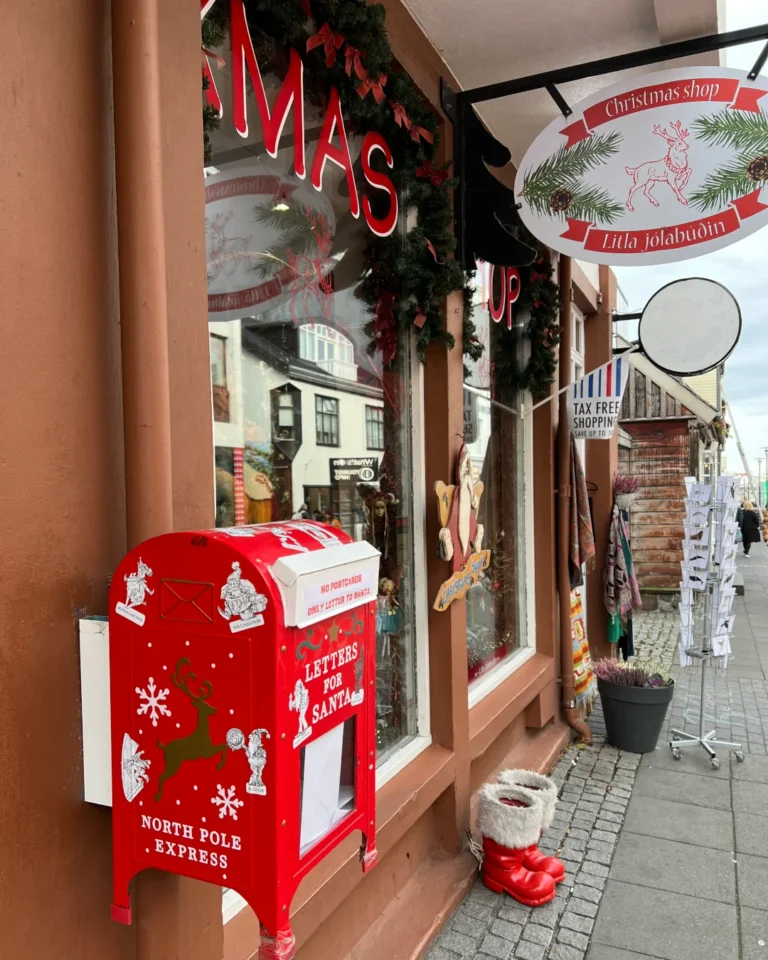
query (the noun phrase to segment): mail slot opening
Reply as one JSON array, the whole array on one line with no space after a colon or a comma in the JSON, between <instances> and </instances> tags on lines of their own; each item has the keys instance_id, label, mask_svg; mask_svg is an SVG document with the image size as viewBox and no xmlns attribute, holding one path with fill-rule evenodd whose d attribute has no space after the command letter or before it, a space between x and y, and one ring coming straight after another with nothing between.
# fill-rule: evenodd
<instances>
[{"instance_id":1,"label":"mail slot opening","mask_svg":"<svg viewBox=\"0 0 768 960\"><path fill-rule=\"evenodd\" d=\"M355 746L356 726L354 716L306 745L301 751L301 810L300 855L303 856L349 814L355 811Z\"/></svg>"}]
</instances>

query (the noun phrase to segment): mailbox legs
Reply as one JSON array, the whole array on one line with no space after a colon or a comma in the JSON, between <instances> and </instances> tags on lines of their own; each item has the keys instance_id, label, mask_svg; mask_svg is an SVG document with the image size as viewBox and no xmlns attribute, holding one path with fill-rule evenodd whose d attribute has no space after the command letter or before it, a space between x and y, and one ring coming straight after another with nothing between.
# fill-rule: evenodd
<instances>
[{"instance_id":1,"label":"mailbox legs","mask_svg":"<svg viewBox=\"0 0 768 960\"><path fill-rule=\"evenodd\" d=\"M273 935L269 933L262 923L260 926L260 943L258 960L294 960L295 954L295 938L288 922Z\"/></svg>"}]
</instances>

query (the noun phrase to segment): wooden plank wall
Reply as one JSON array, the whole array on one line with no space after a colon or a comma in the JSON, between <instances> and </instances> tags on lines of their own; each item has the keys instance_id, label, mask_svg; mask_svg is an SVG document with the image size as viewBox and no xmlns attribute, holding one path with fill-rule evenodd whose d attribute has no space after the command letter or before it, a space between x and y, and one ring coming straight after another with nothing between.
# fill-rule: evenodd
<instances>
[{"instance_id":1,"label":"wooden plank wall","mask_svg":"<svg viewBox=\"0 0 768 960\"><path fill-rule=\"evenodd\" d=\"M683 527L684 519L685 476L690 475L691 443L695 440L689 433L689 420L673 419L640 422L624 421L621 425L632 438L632 447L619 449L619 472L640 477L640 488L630 514L633 558L640 587L679 587L681 571ZM644 389L643 396L654 402L653 393ZM668 398L664 393L664 407Z\"/></svg>"}]
</instances>

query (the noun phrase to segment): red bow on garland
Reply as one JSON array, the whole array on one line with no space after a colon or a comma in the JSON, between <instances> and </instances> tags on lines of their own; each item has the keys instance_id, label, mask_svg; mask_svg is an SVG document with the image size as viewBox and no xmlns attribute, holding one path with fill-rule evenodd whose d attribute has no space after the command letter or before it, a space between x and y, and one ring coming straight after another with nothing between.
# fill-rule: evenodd
<instances>
[{"instance_id":1,"label":"red bow on garland","mask_svg":"<svg viewBox=\"0 0 768 960\"><path fill-rule=\"evenodd\" d=\"M382 75L376 80L371 79L366 73L362 83L357 87L357 92L361 99L365 98L369 92L373 92L374 99L379 104L383 103L386 98L386 95L383 89L387 82L387 75Z\"/></svg>"},{"instance_id":2,"label":"red bow on garland","mask_svg":"<svg viewBox=\"0 0 768 960\"><path fill-rule=\"evenodd\" d=\"M411 137L414 141L418 142L420 138L424 140L430 144L434 144L434 136L430 131L423 127L418 125L413 125L410 132Z\"/></svg>"},{"instance_id":3,"label":"red bow on garland","mask_svg":"<svg viewBox=\"0 0 768 960\"><path fill-rule=\"evenodd\" d=\"M362 64L362 59L366 53L357 49L348 44L345 49L345 68L347 75L351 77L352 69L354 69L356 76L363 81L367 78L368 74Z\"/></svg>"},{"instance_id":4,"label":"red bow on garland","mask_svg":"<svg viewBox=\"0 0 768 960\"><path fill-rule=\"evenodd\" d=\"M377 349L381 350L384 364L388 364L396 357L398 337L394 310L395 295L391 293L385 293L380 295L377 301L374 319L374 337Z\"/></svg>"},{"instance_id":5,"label":"red bow on garland","mask_svg":"<svg viewBox=\"0 0 768 960\"><path fill-rule=\"evenodd\" d=\"M299 0L299 3L303 12L306 14L307 18L314 21L314 17L311 11L310 0Z\"/></svg>"},{"instance_id":6,"label":"red bow on garland","mask_svg":"<svg viewBox=\"0 0 768 960\"><path fill-rule=\"evenodd\" d=\"M539 300L537 300L532 304L533 308L538 309L547 309L547 304Z\"/></svg>"},{"instance_id":7,"label":"red bow on garland","mask_svg":"<svg viewBox=\"0 0 768 960\"><path fill-rule=\"evenodd\" d=\"M539 273L535 271L532 271L530 277L531 282L537 282L549 279L548 278L547 274L543 273Z\"/></svg>"},{"instance_id":8,"label":"red bow on garland","mask_svg":"<svg viewBox=\"0 0 768 960\"><path fill-rule=\"evenodd\" d=\"M445 170L439 170L428 160L424 160L421 166L417 168L416 175L420 178L430 180L434 186L438 187L442 183L448 178L448 172Z\"/></svg>"},{"instance_id":9,"label":"red bow on garland","mask_svg":"<svg viewBox=\"0 0 768 960\"><path fill-rule=\"evenodd\" d=\"M324 23L319 29L317 34L308 39L306 47L307 52L322 45L324 49L326 67L330 68L336 60L336 54L338 49L340 49L344 42L343 35L334 33L328 23Z\"/></svg>"}]
</instances>

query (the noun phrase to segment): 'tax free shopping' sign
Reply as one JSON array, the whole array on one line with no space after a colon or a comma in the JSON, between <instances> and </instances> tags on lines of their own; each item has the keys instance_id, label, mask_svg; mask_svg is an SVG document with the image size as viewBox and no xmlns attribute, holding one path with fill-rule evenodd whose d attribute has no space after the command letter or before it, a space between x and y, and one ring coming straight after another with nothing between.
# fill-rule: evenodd
<instances>
[{"instance_id":1,"label":"'tax free shopping' sign","mask_svg":"<svg viewBox=\"0 0 768 960\"><path fill-rule=\"evenodd\" d=\"M534 140L519 167L514 189L524 223L540 241L562 253L591 262L618 265L652 264L681 261L725 247L768 223L768 78L759 76L753 83L744 72L716 67L689 67L626 79L581 102L569 118L558 117Z\"/></svg>"},{"instance_id":2,"label":"'tax free shopping' sign","mask_svg":"<svg viewBox=\"0 0 768 960\"><path fill-rule=\"evenodd\" d=\"M611 362L602 366L574 383L568 388L567 399L567 409L570 428L575 439L611 439L619 417L624 391L628 377L629 365L629 358L618 357Z\"/></svg>"}]
</instances>

